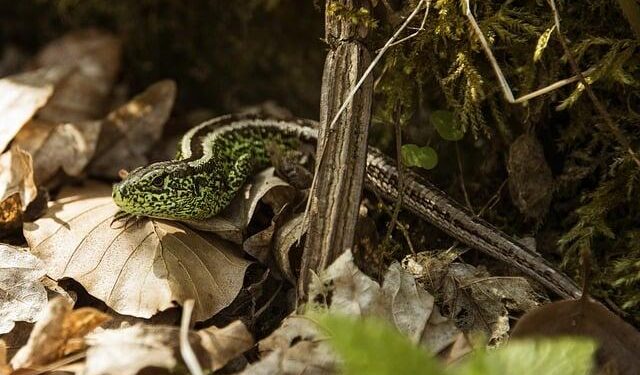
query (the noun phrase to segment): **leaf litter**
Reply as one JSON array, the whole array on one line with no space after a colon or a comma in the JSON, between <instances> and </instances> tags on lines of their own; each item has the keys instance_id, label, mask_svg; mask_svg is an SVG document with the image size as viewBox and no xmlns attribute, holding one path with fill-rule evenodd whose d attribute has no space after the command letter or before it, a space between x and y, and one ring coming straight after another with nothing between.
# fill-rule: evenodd
<instances>
[{"instance_id":1,"label":"leaf litter","mask_svg":"<svg viewBox=\"0 0 640 375\"><path fill-rule=\"evenodd\" d=\"M89 182L72 189L65 187L72 180L85 180L87 175L115 181L121 169L129 170L148 163L171 113L176 94L176 84L169 80L157 82L129 101L109 112L113 86L120 69L121 43L114 35L96 30L80 30L53 41L38 54L30 66L40 69L0 80L7 94L0 97L0 118L3 124L0 140L3 149L13 141L12 148L0 157L5 163L0 170L0 189L7 191L1 202L19 217L41 186L61 189L42 218L24 225L24 235L34 256L15 248L9 249L25 256L24 267L8 266L6 288L15 295L34 291L14 320L37 321L28 342L11 361L13 368L57 368L77 354L87 358L74 371L86 374L132 374L150 368L174 371L185 365L178 348L178 327L149 323L156 314L195 298L194 320L203 328L188 331L189 342L201 367L215 371L223 368L248 374L277 373L336 373L340 360L326 342L327 336L308 315L289 314L278 329L257 329L262 308L281 309L288 315L294 308L293 296L261 302L251 293L249 326L233 319L233 305L246 280L251 256L269 269L258 282L247 287L265 288L264 278L278 277L295 285L299 264L297 251L305 232L298 205L309 176L298 160L281 162L253 177L221 216L205 221L181 223L145 219L111 222L117 209L110 199L108 186ZM453 363L474 350L465 332L482 331L497 345L507 340L511 317L547 302L523 278L494 278L483 269L462 263L450 254L419 254L389 266L381 283L364 274L355 264L349 251L313 280L306 308L385 320L416 345ZM54 298L46 306L45 273L56 280L73 279L118 314L142 317L131 327L123 318L120 328L99 329L111 317L92 308L72 308L73 301ZM250 356L242 355L253 347L255 330L267 333Z\"/></svg>"},{"instance_id":2,"label":"leaf litter","mask_svg":"<svg viewBox=\"0 0 640 375\"><path fill-rule=\"evenodd\" d=\"M239 292L245 272L250 263L234 253L233 246L215 237L207 238L178 223L151 219L140 219L133 223L120 222L112 223L118 209L111 199L109 186L95 185L77 190L63 191L61 198L52 204L46 214L35 222L25 224L24 234L33 254L45 262L48 275L54 279L71 278L77 281L92 295L102 300L118 313L148 318L158 312L169 308L188 299L196 299L194 320L204 320L226 307Z\"/></svg>"}]
</instances>

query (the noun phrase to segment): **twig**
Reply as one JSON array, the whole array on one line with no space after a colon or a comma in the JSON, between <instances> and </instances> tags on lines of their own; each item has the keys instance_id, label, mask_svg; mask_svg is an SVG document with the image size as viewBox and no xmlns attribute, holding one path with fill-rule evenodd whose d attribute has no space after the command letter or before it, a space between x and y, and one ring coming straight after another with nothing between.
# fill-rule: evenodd
<instances>
[{"instance_id":1,"label":"twig","mask_svg":"<svg viewBox=\"0 0 640 375\"><path fill-rule=\"evenodd\" d=\"M390 44L389 47L397 45L402 43L418 35L420 32L425 30L426 20L427 20L431 4L431 0L427 0L426 4L425 13L422 20L421 25L417 28L415 32L397 41Z\"/></svg>"},{"instance_id":2,"label":"twig","mask_svg":"<svg viewBox=\"0 0 640 375\"><path fill-rule=\"evenodd\" d=\"M191 318L194 306L194 300L189 298L184 304L179 335L179 342L180 352L185 364L192 375L204 375L203 371L188 340Z\"/></svg>"},{"instance_id":3,"label":"twig","mask_svg":"<svg viewBox=\"0 0 640 375\"><path fill-rule=\"evenodd\" d=\"M398 197L395 203L393 214L386 233L385 240L386 241L390 240L393 231L402 205L404 193L404 164L402 161L401 146L402 148L402 136L400 120L401 117L400 112L400 105L396 105L394 112L394 121L393 119L395 134L396 159L398 171Z\"/></svg>"},{"instance_id":4,"label":"twig","mask_svg":"<svg viewBox=\"0 0 640 375\"><path fill-rule=\"evenodd\" d=\"M413 246L408 230L405 225L398 221L397 222L397 226L403 235L412 254L416 254L415 249ZM392 216L392 212L390 208L386 205L382 197L374 190L372 190L373 193L383 209L387 215Z\"/></svg>"},{"instance_id":5,"label":"twig","mask_svg":"<svg viewBox=\"0 0 640 375\"><path fill-rule=\"evenodd\" d=\"M630 143L617 126L610 115L606 110L604 106L592 90L590 85L585 78L583 73L580 72L578 64L569 47L566 39L560 28L560 17L556 7L555 0L547 0L552 10L557 33L561 44L564 50L572 69L577 76L594 105L596 109L603 118L606 124L609 128L619 144L623 146L631 157L638 167L640 167L640 161L632 148Z\"/></svg>"},{"instance_id":6,"label":"twig","mask_svg":"<svg viewBox=\"0 0 640 375\"><path fill-rule=\"evenodd\" d=\"M455 147L457 162L459 170L460 176L461 187L464 197L466 203L471 213L475 214L475 212L469 198L468 192L467 192L465 183L463 170L461 158L459 150L459 147L457 142L455 142Z\"/></svg>"},{"instance_id":7,"label":"twig","mask_svg":"<svg viewBox=\"0 0 640 375\"><path fill-rule=\"evenodd\" d=\"M514 97L510 87L485 38L470 9L470 0L464 0L464 12L481 44L486 56L490 62L499 82L506 100L512 104L517 104L522 103L541 95L548 93L568 84L576 82L580 80L581 76L587 76L594 72L595 68L591 68L582 73L582 75L575 75L572 77L558 81L552 84L528 94L522 96L516 99Z\"/></svg>"}]
</instances>

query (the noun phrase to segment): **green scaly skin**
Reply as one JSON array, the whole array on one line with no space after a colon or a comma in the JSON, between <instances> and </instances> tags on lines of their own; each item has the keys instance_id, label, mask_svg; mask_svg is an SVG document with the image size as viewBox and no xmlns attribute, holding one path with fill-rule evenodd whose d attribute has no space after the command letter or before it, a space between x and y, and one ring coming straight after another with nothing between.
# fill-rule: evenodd
<instances>
[{"instance_id":1,"label":"green scaly skin","mask_svg":"<svg viewBox=\"0 0 640 375\"><path fill-rule=\"evenodd\" d=\"M182 139L176 160L159 162L130 172L124 180L114 185L112 195L115 202L123 212L137 216L172 219L190 219L201 220L214 216L227 206L247 179L257 169L265 167L270 163L266 148L267 142L273 142L284 147L294 147L303 139L312 139L313 129L304 130L300 125L288 128L284 122L247 116L223 116L205 123L191 130Z\"/></svg>"}]
</instances>

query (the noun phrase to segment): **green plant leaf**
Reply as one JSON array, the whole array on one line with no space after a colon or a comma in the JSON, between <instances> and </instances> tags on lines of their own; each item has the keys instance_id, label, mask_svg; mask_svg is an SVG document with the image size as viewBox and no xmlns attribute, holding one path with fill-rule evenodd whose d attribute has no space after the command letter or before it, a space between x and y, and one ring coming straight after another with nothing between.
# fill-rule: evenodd
<instances>
[{"instance_id":1,"label":"green plant leaf","mask_svg":"<svg viewBox=\"0 0 640 375\"><path fill-rule=\"evenodd\" d=\"M428 170L434 168L438 162L438 156L436 152L433 148L427 146L421 147L414 144L407 144L402 146L401 151L403 162L406 166L415 167L420 167Z\"/></svg>"},{"instance_id":2,"label":"green plant leaf","mask_svg":"<svg viewBox=\"0 0 640 375\"><path fill-rule=\"evenodd\" d=\"M429 357L426 351L417 347L385 322L380 320L371 318L357 319L351 317L329 314L314 315L314 319L329 333L331 344L343 361L343 373L347 375L365 374L373 375L412 374L446 375L447 373L434 358Z\"/></svg>"},{"instance_id":3,"label":"green plant leaf","mask_svg":"<svg viewBox=\"0 0 640 375\"><path fill-rule=\"evenodd\" d=\"M514 374L531 375L535 374L556 375L584 375L589 374L593 365L593 355L597 347L593 341L587 339L567 337L563 338L535 340L513 340L506 347L490 352L478 352L456 369L456 375L507 375Z\"/></svg>"},{"instance_id":4,"label":"green plant leaf","mask_svg":"<svg viewBox=\"0 0 640 375\"><path fill-rule=\"evenodd\" d=\"M460 126L455 117L453 113L449 111L437 110L432 112L430 116L430 121L435 127L439 135L444 139L450 141L457 141L463 138L465 133L465 129Z\"/></svg>"}]
</instances>

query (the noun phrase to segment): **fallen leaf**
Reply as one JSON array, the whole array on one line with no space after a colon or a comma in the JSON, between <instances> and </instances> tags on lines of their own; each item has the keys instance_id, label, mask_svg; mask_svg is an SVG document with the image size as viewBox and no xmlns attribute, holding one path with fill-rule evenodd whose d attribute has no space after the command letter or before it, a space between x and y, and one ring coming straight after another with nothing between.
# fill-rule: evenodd
<instances>
[{"instance_id":1,"label":"fallen leaf","mask_svg":"<svg viewBox=\"0 0 640 375\"><path fill-rule=\"evenodd\" d=\"M304 222L304 213L299 213L284 223L282 225L275 234L273 241L273 251L276 262L279 268L290 282L291 282L295 285L297 279L292 266L291 252L297 244L299 247L302 243L302 239L306 232Z\"/></svg>"},{"instance_id":2,"label":"fallen leaf","mask_svg":"<svg viewBox=\"0 0 640 375\"><path fill-rule=\"evenodd\" d=\"M99 121L81 123L77 125L69 123L60 124L39 120L32 120L22 128L13 141L20 147L31 154L33 159L34 173L35 180L40 184L46 184L61 168L68 176L78 176L88 164L95 151L101 125Z\"/></svg>"},{"instance_id":3,"label":"fallen leaf","mask_svg":"<svg viewBox=\"0 0 640 375\"><path fill-rule=\"evenodd\" d=\"M387 307L383 300L380 285L362 272L354 265L352 251L347 250L319 275L313 278L309 287L309 301L328 305L329 311L358 316L367 315L385 316L388 312Z\"/></svg>"},{"instance_id":4,"label":"fallen leaf","mask_svg":"<svg viewBox=\"0 0 640 375\"><path fill-rule=\"evenodd\" d=\"M262 340L258 346L262 359L246 368L241 374L249 375L254 374L321 374L334 373L337 366L337 359L326 340L326 336L319 328L316 323L307 316L291 315L283 320L282 325L268 337Z\"/></svg>"},{"instance_id":5,"label":"fallen leaf","mask_svg":"<svg viewBox=\"0 0 640 375\"><path fill-rule=\"evenodd\" d=\"M34 200L37 194L37 188L34 181L32 161L31 155L18 147L12 147L10 151L0 155L0 202L13 194L18 193L23 206L26 207L30 202Z\"/></svg>"},{"instance_id":6,"label":"fallen leaf","mask_svg":"<svg viewBox=\"0 0 640 375\"><path fill-rule=\"evenodd\" d=\"M64 77L69 73L69 69L64 67L52 67L50 68L45 68L0 79L0 152L4 150L23 125L32 118L38 109L45 105L53 93L55 85Z\"/></svg>"},{"instance_id":7,"label":"fallen leaf","mask_svg":"<svg viewBox=\"0 0 640 375\"><path fill-rule=\"evenodd\" d=\"M140 370L151 367L172 370L178 365L183 363L179 348L179 327L137 324L131 327L97 332L86 338L90 346L87 352L86 364L83 374L88 375L136 375ZM202 367L214 370L221 368L229 361L253 346L253 339L242 322L235 322L221 329L213 327L199 331L189 331L188 337L190 345L198 361Z\"/></svg>"},{"instance_id":8,"label":"fallen leaf","mask_svg":"<svg viewBox=\"0 0 640 375\"><path fill-rule=\"evenodd\" d=\"M554 185L552 172L545 158L543 147L534 135L526 133L518 137L510 146L507 164L507 168L509 175L508 182L511 199L522 214L529 218L540 220L547 214L553 195Z\"/></svg>"},{"instance_id":9,"label":"fallen leaf","mask_svg":"<svg viewBox=\"0 0 640 375\"><path fill-rule=\"evenodd\" d=\"M24 219L23 211L23 207L18 193L16 193L1 201L0 202L0 238L18 231L22 228L22 224Z\"/></svg>"},{"instance_id":10,"label":"fallen leaf","mask_svg":"<svg viewBox=\"0 0 640 375\"><path fill-rule=\"evenodd\" d=\"M63 66L72 69L72 73L67 76L57 87L53 96L44 108L39 111L39 118L55 122L75 122L100 118L104 114L111 90L120 69L121 55L121 44L118 38L112 34L94 29L71 32L47 44L37 55L34 60L34 65L41 67Z\"/></svg>"},{"instance_id":11,"label":"fallen leaf","mask_svg":"<svg viewBox=\"0 0 640 375\"><path fill-rule=\"evenodd\" d=\"M458 256L455 252L444 252L436 255L428 253L419 253L415 255L409 255L403 262L404 267L431 290L440 294L444 303L442 308L446 311L445 315L455 320L457 326L464 330L475 331L484 331L489 337L491 345L500 345L507 336L510 329L509 320L509 313L528 311L534 308L546 300L534 291L526 279L519 277L493 277L485 270L466 264L452 261Z\"/></svg>"},{"instance_id":12,"label":"fallen leaf","mask_svg":"<svg viewBox=\"0 0 640 375\"><path fill-rule=\"evenodd\" d=\"M192 298L196 301L194 320L201 321L209 318L231 303L242 287L245 272L250 263L234 254L234 246L217 238L207 238L178 223L160 220L139 219L135 222L127 223L123 220L112 224L113 216L118 210L110 195L110 187L102 185L95 185L87 188L61 193L62 198L52 204L47 214L33 223L25 223L24 234L33 254L45 262L48 275L57 280L67 277L76 280L92 295L100 299L118 313L148 318L159 311L167 309Z\"/></svg>"},{"instance_id":13,"label":"fallen leaf","mask_svg":"<svg viewBox=\"0 0 640 375\"><path fill-rule=\"evenodd\" d=\"M243 242L246 230L254 214L258 203L262 200L273 208L274 212L278 212L285 204L290 202L295 194L295 189L274 174L275 170L271 167L266 169L255 175L242 187L227 208L217 215L209 219L200 221L190 220L183 221L192 227L201 230L214 232L224 238L239 244Z\"/></svg>"},{"instance_id":14,"label":"fallen leaf","mask_svg":"<svg viewBox=\"0 0 640 375\"><path fill-rule=\"evenodd\" d=\"M23 249L18 248L7 245L0 244L0 288L1 292L0 297L0 335L13 330L16 321L35 322L39 319L42 311L47 306L47 292L39 280L45 275L44 265L35 257Z\"/></svg>"},{"instance_id":15,"label":"fallen leaf","mask_svg":"<svg viewBox=\"0 0 640 375\"><path fill-rule=\"evenodd\" d=\"M598 364L601 368L609 368L613 374L625 375L640 374L640 333L632 326L621 319L599 303L586 298L578 300L568 300L547 304L529 312L520 319L512 331L511 337L515 341L524 338L535 338L546 337L555 338L563 336L586 337L594 339L598 345L596 356Z\"/></svg>"},{"instance_id":16,"label":"fallen leaf","mask_svg":"<svg viewBox=\"0 0 640 375\"><path fill-rule=\"evenodd\" d=\"M94 159L89 166L89 170L92 175L112 179L116 179L120 170L130 170L149 163L147 155L153 146L162 135L162 130L169 116L174 102L176 91L175 82L168 80L155 83L127 103L108 114L101 124L102 128Z\"/></svg>"},{"instance_id":17,"label":"fallen leaf","mask_svg":"<svg viewBox=\"0 0 640 375\"><path fill-rule=\"evenodd\" d=\"M59 296L50 301L42 317L35 325L31 333L27 344L21 348L11 360L11 364L14 369L20 369L46 365L84 347L84 336L105 322L109 320L109 316L95 309L87 307L72 311L72 305L65 299Z\"/></svg>"},{"instance_id":18,"label":"fallen leaf","mask_svg":"<svg viewBox=\"0 0 640 375\"><path fill-rule=\"evenodd\" d=\"M416 284L415 280L410 274L403 270L399 263L395 262L390 266L385 275L382 290L384 296L389 302L391 313L391 317L396 328L402 333L409 337L413 343L418 343L424 332L434 307L434 297L430 294L422 287Z\"/></svg>"},{"instance_id":19,"label":"fallen leaf","mask_svg":"<svg viewBox=\"0 0 640 375\"><path fill-rule=\"evenodd\" d=\"M239 320L231 323L223 328L219 328L212 326L197 332L201 340L201 344L209 355L210 361L209 367L213 372L225 366L231 360L253 347L254 343L253 337L244 324Z\"/></svg>"}]
</instances>

